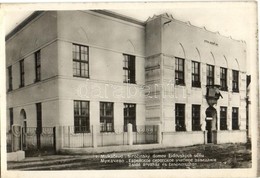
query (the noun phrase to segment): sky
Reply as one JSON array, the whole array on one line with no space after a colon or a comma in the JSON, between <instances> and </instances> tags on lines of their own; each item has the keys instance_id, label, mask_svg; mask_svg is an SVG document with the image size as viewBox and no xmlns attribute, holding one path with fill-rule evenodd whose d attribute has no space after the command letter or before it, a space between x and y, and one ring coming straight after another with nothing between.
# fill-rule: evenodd
<instances>
[{"instance_id":1,"label":"sky","mask_svg":"<svg viewBox=\"0 0 260 178\"><path fill-rule=\"evenodd\" d=\"M105 9L137 19L142 21L146 21L150 17L164 13L171 14L174 18L185 22L188 21L193 25L200 27L206 27L207 30L215 32L218 31L221 35L230 36L234 39L247 41L248 58L252 58L255 54L256 46L256 8L255 3L251 2L177 2L171 3L165 2L167 3L123 3L119 4L111 3L102 3L106 5L88 4L85 3L81 4L75 4L77 3L51 6L47 4L36 4L30 6L22 5L16 5L18 6L10 5L4 7L5 11L5 34L7 34L29 15L35 10L59 10L63 9L68 10L74 10L79 9L83 10L90 9Z\"/></svg>"}]
</instances>

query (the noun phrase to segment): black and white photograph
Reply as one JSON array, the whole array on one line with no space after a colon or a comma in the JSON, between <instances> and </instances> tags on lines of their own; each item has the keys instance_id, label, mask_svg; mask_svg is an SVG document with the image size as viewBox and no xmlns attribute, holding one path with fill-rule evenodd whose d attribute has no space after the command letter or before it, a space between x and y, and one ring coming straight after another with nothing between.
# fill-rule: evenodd
<instances>
[{"instance_id":1,"label":"black and white photograph","mask_svg":"<svg viewBox=\"0 0 260 178\"><path fill-rule=\"evenodd\" d=\"M106 177L114 175L129 177L174 177L178 176L207 177L256 177L259 157L257 149L259 109L259 66L257 52L257 3L253 1L235 2L210 2L180 2L112 3L2 4L1 41L5 48L1 49L1 91L1 171L3 177L22 177L27 174L33 176L45 177L49 175L65 177L81 176Z\"/></svg>"}]
</instances>

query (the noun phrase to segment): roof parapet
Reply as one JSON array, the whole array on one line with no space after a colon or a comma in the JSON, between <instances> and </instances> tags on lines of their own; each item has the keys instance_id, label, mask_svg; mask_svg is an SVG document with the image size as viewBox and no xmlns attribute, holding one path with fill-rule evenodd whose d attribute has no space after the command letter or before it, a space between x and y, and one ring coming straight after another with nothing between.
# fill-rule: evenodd
<instances>
[{"instance_id":1,"label":"roof parapet","mask_svg":"<svg viewBox=\"0 0 260 178\"><path fill-rule=\"evenodd\" d=\"M243 40L239 40L235 39L230 36L227 36L223 35L218 31L214 32L207 29L205 26L201 27L193 25L190 21L185 21L187 22L179 20L178 20L174 18L173 17L172 15L167 13L162 13L164 14L157 15L153 15L153 17L149 17L146 21L145 23L149 23L148 22L157 18L162 17L166 18L172 21L177 21L175 22L183 23L189 26L192 26L196 28L199 28L208 32L218 35L222 36L226 38L228 38L235 41L245 43L247 43Z\"/></svg>"}]
</instances>

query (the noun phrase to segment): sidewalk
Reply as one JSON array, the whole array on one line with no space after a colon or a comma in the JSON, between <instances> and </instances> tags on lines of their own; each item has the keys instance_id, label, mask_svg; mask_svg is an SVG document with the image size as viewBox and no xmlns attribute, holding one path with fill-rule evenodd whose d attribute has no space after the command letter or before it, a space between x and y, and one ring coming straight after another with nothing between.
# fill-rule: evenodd
<instances>
[{"instance_id":1,"label":"sidewalk","mask_svg":"<svg viewBox=\"0 0 260 178\"><path fill-rule=\"evenodd\" d=\"M251 151L246 144L225 144L219 145L210 144L206 145L200 145L185 147L163 148L157 149L141 150L133 151L113 152L109 153L76 155L53 155L34 157L26 157L23 161L19 162L7 162L8 169L25 170L79 170L102 169L156 169L160 168L171 169L181 169L192 168L196 169L198 168L202 169L209 168L246 168L251 167ZM129 159L132 154L138 158L142 155L149 157L151 164L153 161L152 155L161 155L167 156L167 160L169 154L174 155L178 154L181 155L194 155L199 154L203 155L205 159L211 160L215 159L216 161L205 163L201 163L194 166L178 166L169 163L168 167L162 167L162 163L160 166L153 165L148 167L143 164L130 164ZM112 155L119 159L113 159L108 155ZM102 157L107 159L102 162ZM121 159L121 163L119 162Z\"/></svg>"}]
</instances>

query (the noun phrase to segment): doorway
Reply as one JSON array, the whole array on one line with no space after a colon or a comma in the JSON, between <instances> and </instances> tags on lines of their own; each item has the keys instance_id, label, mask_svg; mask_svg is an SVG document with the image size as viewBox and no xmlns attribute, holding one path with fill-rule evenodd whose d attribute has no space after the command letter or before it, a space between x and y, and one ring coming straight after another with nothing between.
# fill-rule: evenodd
<instances>
[{"instance_id":1,"label":"doorway","mask_svg":"<svg viewBox=\"0 0 260 178\"><path fill-rule=\"evenodd\" d=\"M23 108L20 112L20 120L22 128L22 141L23 151L26 147L26 138L27 126L26 113L24 109Z\"/></svg>"},{"instance_id":2,"label":"doorway","mask_svg":"<svg viewBox=\"0 0 260 178\"><path fill-rule=\"evenodd\" d=\"M207 138L207 143L216 143L216 132L214 132L215 134L213 135L213 131L216 131L217 129L217 113L216 109L212 106L209 106L206 110L206 122Z\"/></svg>"}]
</instances>

